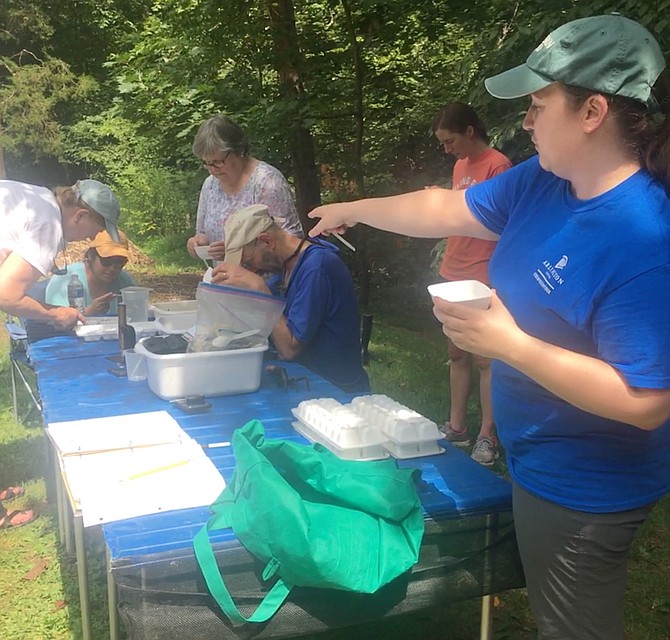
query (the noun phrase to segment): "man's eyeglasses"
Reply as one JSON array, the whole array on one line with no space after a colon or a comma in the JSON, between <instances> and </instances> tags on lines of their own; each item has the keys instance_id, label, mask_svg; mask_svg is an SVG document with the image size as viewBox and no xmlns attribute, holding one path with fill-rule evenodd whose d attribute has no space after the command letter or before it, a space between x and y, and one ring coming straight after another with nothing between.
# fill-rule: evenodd
<instances>
[{"instance_id":1,"label":"man's eyeglasses","mask_svg":"<svg viewBox=\"0 0 670 640\"><path fill-rule=\"evenodd\" d=\"M223 168L230 153L231 152L227 152L223 160L216 160L208 162L209 161L203 161L203 167L207 169L211 169L212 168L217 170Z\"/></svg>"},{"instance_id":2,"label":"man's eyeglasses","mask_svg":"<svg viewBox=\"0 0 670 640\"><path fill-rule=\"evenodd\" d=\"M100 262L102 266L106 268L115 267L120 269L124 267L127 263L127 259L122 257L117 257L113 256L109 257L104 257L98 256Z\"/></svg>"}]
</instances>

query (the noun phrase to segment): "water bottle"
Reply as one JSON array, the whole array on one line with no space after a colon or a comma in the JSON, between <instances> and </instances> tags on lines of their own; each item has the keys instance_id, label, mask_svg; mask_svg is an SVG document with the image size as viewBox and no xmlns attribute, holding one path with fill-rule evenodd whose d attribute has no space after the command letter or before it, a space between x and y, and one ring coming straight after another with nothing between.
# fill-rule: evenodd
<instances>
[{"instance_id":1,"label":"water bottle","mask_svg":"<svg viewBox=\"0 0 670 640\"><path fill-rule=\"evenodd\" d=\"M85 297L84 286L78 275L74 274L70 278L67 288L68 302L70 307L76 308L78 310L83 313L85 309Z\"/></svg>"}]
</instances>

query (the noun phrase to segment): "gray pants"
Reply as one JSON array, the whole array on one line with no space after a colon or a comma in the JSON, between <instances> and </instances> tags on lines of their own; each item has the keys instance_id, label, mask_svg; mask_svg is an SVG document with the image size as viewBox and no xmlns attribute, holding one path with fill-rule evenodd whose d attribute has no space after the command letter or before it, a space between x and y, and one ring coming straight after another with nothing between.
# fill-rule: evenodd
<instances>
[{"instance_id":1,"label":"gray pants","mask_svg":"<svg viewBox=\"0 0 670 640\"><path fill-rule=\"evenodd\" d=\"M538 628L538 639L543 640L623 640L623 605L629 551L635 533L653 508L653 504L627 512L596 514L574 511L534 497L514 483L513 494L513 507L516 533L525 575L530 606Z\"/></svg>"}]
</instances>

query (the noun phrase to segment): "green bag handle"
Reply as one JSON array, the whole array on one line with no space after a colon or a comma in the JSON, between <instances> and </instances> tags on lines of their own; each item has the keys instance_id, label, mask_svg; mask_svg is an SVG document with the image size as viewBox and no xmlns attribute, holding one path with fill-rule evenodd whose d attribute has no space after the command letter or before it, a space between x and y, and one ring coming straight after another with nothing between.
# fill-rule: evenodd
<instances>
[{"instance_id":1,"label":"green bag handle","mask_svg":"<svg viewBox=\"0 0 670 640\"><path fill-rule=\"evenodd\" d=\"M195 536L193 541L194 551L209 590L222 610L232 622L240 624L247 622L266 622L276 613L288 596L292 587L288 585L280 578L265 596L255 611L248 618L242 615L232 599L219 570L209 537L209 530L227 528L231 526L227 519L226 514L220 512L215 516L211 517ZM271 559L263 573L264 579L270 576L278 569Z\"/></svg>"}]
</instances>

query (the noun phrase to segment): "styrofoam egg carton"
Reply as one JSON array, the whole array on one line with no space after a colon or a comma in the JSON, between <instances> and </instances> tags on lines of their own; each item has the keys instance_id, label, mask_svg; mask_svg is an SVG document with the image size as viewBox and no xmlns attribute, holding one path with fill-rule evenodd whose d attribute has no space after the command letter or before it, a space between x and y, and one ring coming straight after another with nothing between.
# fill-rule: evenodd
<instances>
[{"instance_id":1,"label":"styrofoam egg carton","mask_svg":"<svg viewBox=\"0 0 670 640\"><path fill-rule=\"evenodd\" d=\"M314 442L319 442L344 459L379 459L388 457L383 446L387 439L376 426L372 426L361 416L332 397L302 401L292 412L299 422L294 424L295 429Z\"/></svg>"},{"instance_id":2,"label":"styrofoam egg carton","mask_svg":"<svg viewBox=\"0 0 670 640\"><path fill-rule=\"evenodd\" d=\"M384 446L387 451L394 457L399 459L419 457L445 453L445 449L440 446L436 440L432 440L420 442L414 442L398 443L388 439Z\"/></svg>"},{"instance_id":3,"label":"styrofoam egg carton","mask_svg":"<svg viewBox=\"0 0 670 640\"><path fill-rule=\"evenodd\" d=\"M355 397L351 403L351 407L360 415L375 425L394 442L400 444L434 441L444 437L435 423L417 412L395 401L389 397L381 394L375 394Z\"/></svg>"}]
</instances>

